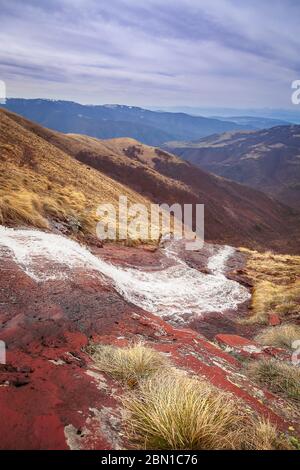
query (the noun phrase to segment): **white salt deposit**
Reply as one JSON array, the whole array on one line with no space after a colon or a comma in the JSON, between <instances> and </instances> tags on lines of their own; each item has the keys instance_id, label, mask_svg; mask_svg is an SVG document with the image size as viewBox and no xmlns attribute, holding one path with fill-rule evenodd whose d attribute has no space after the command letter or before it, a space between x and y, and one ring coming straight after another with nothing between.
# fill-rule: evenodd
<instances>
[{"instance_id":1,"label":"white salt deposit","mask_svg":"<svg viewBox=\"0 0 300 470\"><path fill-rule=\"evenodd\" d=\"M36 230L14 229L0 226L0 262L6 256L11 256L21 269L29 276L37 282L67 279L74 275L76 269L84 270L87 275L100 276L104 280L111 283L116 290L128 301L148 311L161 316L172 316L173 320L180 321L183 316L197 316L204 312L220 312L230 309L236 309L239 304L247 300L250 296L249 292L237 282L227 279L223 272L227 260L234 252L234 248L227 246L221 247L218 252L209 259L208 267L213 274L204 274L188 266L179 256L174 248L174 242L169 244L165 250L165 254L172 260L173 266L150 272L139 268L127 268L115 266L95 256L78 243L60 235L48 233Z\"/></svg>"}]
</instances>

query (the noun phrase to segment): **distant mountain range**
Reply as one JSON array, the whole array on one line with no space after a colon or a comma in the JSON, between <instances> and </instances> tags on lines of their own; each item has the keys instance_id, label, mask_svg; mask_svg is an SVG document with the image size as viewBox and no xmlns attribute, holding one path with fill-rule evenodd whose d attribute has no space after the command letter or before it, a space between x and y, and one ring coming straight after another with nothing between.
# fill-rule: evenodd
<instances>
[{"instance_id":1,"label":"distant mountain range","mask_svg":"<svg viewBox=\"0 0 300 470\"><path fill-rule=\"evenodd\" d=\"M167 144L166 148L188 161L208 171L263 191L275 197L279 200L297 209L300 207L300 125L274 127L267 130L230 132L219 135L215 135L192 142L172 142Z\"/></svg>"},{"instance_id":2,"label":"distant mountain range","mask_svg":"<svg viewBox=\"0 0 300 470\"><path fill-rule=\"evenodd\" d=\"M143 108L121 105L82 105L74 102L37 99L11 99L6 100L5 108L19 114L48 128L66 133L76 133L104 139L120 137L129 137L134 138L146 144L158 146L168 141L177 140L195 140L212 134L235 130L253 129L253 123L244 123L198 116L193 116L183 113L151 111Z\"/></svg>"},{"instance_id":3,"label":"distant mountain range","mask_svg":"<svg viewBox=\"0 0 300 470\"><path fill-rule=\"evenodd\" d=\"M233 121L235 121L235 117L255 118L279 121L292 124L300 124L300 106L295 106L291 108L284 109L278 108L245 108L241 109L237 108L202 107L184 106L176 106L166 107L152 106L148 108L155 111L177 112L181 112L196 116L202 116L212 118L222 119Z\"/></svg>"},{"instance_id":4,"label":"distant mountain range","mask_svg":"<svg viewBox=\"0 0 300 470\"><path fill-rule=\"evenodd\" d=\"M250 130L254 130L265 129L278 126L284 126L292 124L287 121L283 120L263 117L255 116L230 116L225 117L215 116L216 119L229 120L236 123L236 124L241 125L246 127Z\"/></svg>"}]
</instances>

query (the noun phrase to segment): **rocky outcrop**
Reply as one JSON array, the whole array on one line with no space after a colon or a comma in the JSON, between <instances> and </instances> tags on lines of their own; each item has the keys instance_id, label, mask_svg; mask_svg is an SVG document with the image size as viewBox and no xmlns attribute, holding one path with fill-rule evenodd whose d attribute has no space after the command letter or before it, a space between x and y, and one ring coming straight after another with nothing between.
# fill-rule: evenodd
<instances>
[{"instance_id":1,"label":"rocky outcrop","mask_svg":"<svg viewBox=\"0 0 300 470\"><path fill-rule=\"evenodd\" d=\"M120 402L116 399L122 392L118 384L98 370L84 349L90 340L107 344L125 345L132 341L142 340L154 348L168 355L177 366L205 378L218 387L230 392L258 414L267 417L283 431L297 428L297 417L284 400L258 387L243 375L241 361L238 355L230 353L224 345L237 346L237 336L232 343L228 335L219 335L216 342L210 341L187 324L175 327L162 318L144 310L126 300L105 277L95 277L87 270L77 268L71 277L36 280L29 276L16 261L11 251L1 249L0 289L0 316L1 322L0 337L7 345L7 363L0 365L0 399L1 413L0 432L2 449L117 449L123 447ZM132 266L155 269L161 260L161 252L152 253L141 248L128 248L111 246L100 249L102 258L124 267ZM53 273L58 267L48 262L43 268ZM246 340L239 340L245 351ZM195 255L192 263L198 264ZM218 323L213 326L217 333Z\"/></svg>"}]
</instances>

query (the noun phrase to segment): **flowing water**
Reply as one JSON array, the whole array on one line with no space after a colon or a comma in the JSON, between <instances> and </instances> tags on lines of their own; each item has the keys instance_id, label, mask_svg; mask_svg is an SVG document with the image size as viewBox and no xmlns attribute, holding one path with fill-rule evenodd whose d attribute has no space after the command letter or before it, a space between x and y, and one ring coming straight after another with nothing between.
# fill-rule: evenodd
<instances>
[{"instance_id":1,"label":"flowing water","mask_svg":"<svg viewBox=\"0 0 300 470\"><path fill-rule=\"evenodd\" d=\"M249 299L250 295L248 291L238 283L227 279L224 274L224 268L228 259L234 252L234 248L227 246L221 247L217 253L211 256L208 261L208 267L212 274L204 274L188 266L176 252L176 242L170 242L164 250L165 256L171 260L171 266L152 271L140 268L130 268L116 266L92 254L89 250L78 243L62 236L36 230L14 229L0 226L0 263L4 256L11 256L20 268L29 276L37 282L41 282L57 280L67 280L79 269L89 275L100 277L106 282L111 283L116 290L128 301L146 310L161 316L172 317L174 321L178 321L187 316L197 316L204 312L220 312L230 309L236 309L239 304Z\"/></svg>"}]
</instances>

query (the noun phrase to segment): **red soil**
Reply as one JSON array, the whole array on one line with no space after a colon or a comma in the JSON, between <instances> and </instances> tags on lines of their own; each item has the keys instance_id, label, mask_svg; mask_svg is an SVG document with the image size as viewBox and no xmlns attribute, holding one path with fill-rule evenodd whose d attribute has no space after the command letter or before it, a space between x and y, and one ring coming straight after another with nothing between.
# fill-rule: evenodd
<instances>
[{"instance_id":1,"label":"red soil","mask_svg":"<svg viewBox=\"0 0 300 470\"><path fill-rule=\"evenodd\" d=\"M122 392L117 383L98 371L83 349L90 339L109 344L124 345L133 340L143 339L154 348L169 354L176 365L207 379L216 386L229 391L262 416L266 416L282 430L287 430L291 425L296 428L295 418L289 415L287 404L267 391L260 389L240 374L242 365L238 359L190 328L174 328L163 320L128 303L108 285L81 272L76 277L76 281L49 281L38 285L16 266L12 260L8 260L0 273L0 302L1 338L7 344L7 365L0 365L0 402L2 417L0 424L0 449L65 449L69 448L98 449L113 449L122 447L120 413L120 405L116 396ZM150 265L159 261L159 254L139 249L111 247L101 249L103 256L123 264L136 262ZM233 347L253 343L235 336L219 335L217 340Z\"/></svg>"}]
</instances>

